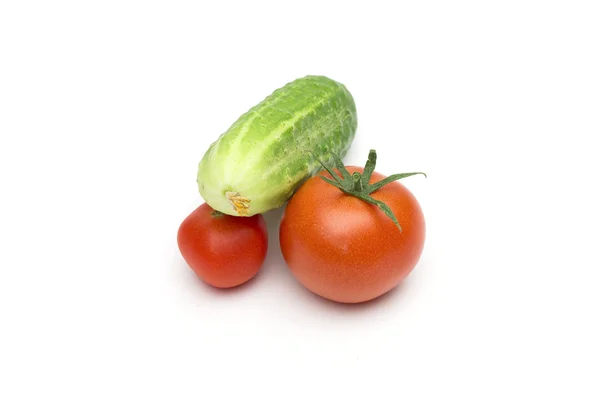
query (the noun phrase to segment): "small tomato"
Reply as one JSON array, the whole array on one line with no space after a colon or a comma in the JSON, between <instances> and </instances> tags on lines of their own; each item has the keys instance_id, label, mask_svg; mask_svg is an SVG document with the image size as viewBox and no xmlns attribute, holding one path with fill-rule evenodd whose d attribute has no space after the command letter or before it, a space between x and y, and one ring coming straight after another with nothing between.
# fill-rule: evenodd
<instances>
[{"instance_id":1,"label":"small tomato","mask_svg":"<svg viewBox=\"0 0 600 400\"><path fill-rule=\"evenodd\" d=\"M192 212L181 224L177 236L178 246L183 257L192 270L205 282L215 287L222 288L229 288L243 284L255 276L260 269L265 259L268 245L266 224L263 216L259 214L248 217L237 217L224 214L214 210L205 202Z\"/></svg>"}]
</instances>

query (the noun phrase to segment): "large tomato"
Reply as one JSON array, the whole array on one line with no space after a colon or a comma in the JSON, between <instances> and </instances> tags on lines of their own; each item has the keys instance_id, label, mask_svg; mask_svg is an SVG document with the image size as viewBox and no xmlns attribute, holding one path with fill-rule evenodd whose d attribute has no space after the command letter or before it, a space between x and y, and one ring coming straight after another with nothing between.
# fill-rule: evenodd
<instances>
[{"instance_id":1,"label":"large tomato","mask_svg":"<svg viewBox=\"0 0 600 400\"><path fill-rule=\"evenodd\" d=\"M280 226L280 243L283 256L293 275L300 283L313 292L330 300L346 303L356 303L371 300L387 292L398 285L415 267L424 248L425 232L425 222L422 210L415 196L401 183L393 181L368 194L369 201L345 192L320 176L332 179L333 175L325 170L305 182L288 202ZM363 181L364 185L359 185L354 188L367 195L369 186L383 180L386 176L372 171L375 167L375 152L370 153L371 164L364 167L341 167L333 171L339 178L335 181L345 180L342 185L352 192L352 186L347 180ZM384 202L397 219L398 224L377 205ZM339 169L346 169L347 173L342 174ZM415 173L400 175L409 176Z\"/></svg>"},{"instance_id":2,"label":"large tomato","mask_svg":"<svg viewBox=\"0 0 600 400\"><path fill-rule=\"evenodd\" d=\"M258 273L265 259L268 245L266 224L263 216L259 214L249 217L235 217L213 210L206 202L192 212L181 224L177 236L178 246L183 257L194 272L207 283L218 288L228 288L240 285L248 281Z\"/></svg>"}]
</instances>

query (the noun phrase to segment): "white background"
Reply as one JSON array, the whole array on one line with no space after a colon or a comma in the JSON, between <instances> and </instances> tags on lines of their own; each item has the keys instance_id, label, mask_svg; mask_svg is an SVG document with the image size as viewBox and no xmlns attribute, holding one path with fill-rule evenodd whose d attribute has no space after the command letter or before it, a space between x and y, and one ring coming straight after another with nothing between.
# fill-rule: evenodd
<instances>
[{"instance_id":1,"label":"white background","mask_svg":"<svg viewBox=\"0 0 600 400\"><path fill-rule=\"evenodd\" d=\"M466 399L600 399L600 289L598 163L600 123L600 15L597 1L260 2L130 1L8 1L0 4L0 398L5 399L243 399L254 395L267 399L461 398ZM427 242L419 265L398 289L371 303L348 307L319 299L297 284L287 270L278 249L277 232L281 210L268 213L270 249L265 265L254 281L230 292L211 289L197 279L183 261L176 246L176 232L181 221L202 202L195 185L196 165L210 143L244 112L284 83L308 74L322 74L344 83L356 98L360 128L346 164L363 164L370 148L378 149L380 173L425 170L430 178L413 177L403 181L421 202L427 221Z\"/></svg>"}]
</instances>

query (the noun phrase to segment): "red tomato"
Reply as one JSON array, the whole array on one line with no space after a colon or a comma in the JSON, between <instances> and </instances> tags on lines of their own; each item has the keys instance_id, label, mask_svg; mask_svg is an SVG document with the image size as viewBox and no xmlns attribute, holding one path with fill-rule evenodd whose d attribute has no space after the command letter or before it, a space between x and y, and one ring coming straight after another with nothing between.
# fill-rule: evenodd
<instances>
[{"instance_id":1,"label":"red tomato","mask_svg":"<svg viewBox=\"0 0 600 400\"><path fill-rule=\"evenodd\" d=\"M422 253L425 237L425 222L421 207L412 193L403 185L395 180L370 194L373 199L382 201L389 206L401 226L402 232L387 215L376 206L343 192L317 175L305 182L288 202L280 226L280 244L283 256L294 277L309 290L325 298L342 303L355 303L367 301L382 295L398 285L415 267ZM386 177L374 171L368 183L372 184ZM350 174L364 171L363 167L346 167ZM324 171L319 174L332 179L330 174ZM334 171L341 177L339 170Z\"/></svg>"},{"instance_id":2,"label":"red tomato","mask_svg":"<svg viewBox=\"0 0 600 400\"><path fill-rule=\"evenodd\" d=\"M268 245L266 224L263 216L259 214L249 217L236 217L223 214L212 209L208 204L204 203L191 213L182 223L178 231L177 240L181 254L190 267L202 280L211 285L220 288L229 288L243 284L255 276L260 269L265 259Z\"/></svg>"}]
</instances>

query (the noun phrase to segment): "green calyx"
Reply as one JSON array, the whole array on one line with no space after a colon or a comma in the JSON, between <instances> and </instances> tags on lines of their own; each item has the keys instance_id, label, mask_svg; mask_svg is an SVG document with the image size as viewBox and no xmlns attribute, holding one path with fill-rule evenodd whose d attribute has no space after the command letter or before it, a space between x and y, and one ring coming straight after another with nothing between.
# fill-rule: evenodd
<instances>
[{"instance_id":1,"label":"green calyx","mask_svg":"<svg viewBox=\"0 0 600 400\"><path fill-rule=\"evenodd\" d=\"M224 216L226 214L224 214L217 210L213 210L211 213L211 216L214 218L220 218Z\"/></svg>"},{"instance_id":2,"label":"green calyx","mask_svg":"<svg viewBox=\"0 0 600 400\"><path fill-rule=\"evenodd\" d=\"M426 173L420 172L416 172L395 174L372 184L368 184L375 169L377 156L376 151L371 149L363 173L355 172L351 175L346 168L342 160L337 154L331 153L337 168L342 176L341 178L320 160L318 160L324 168L334 179L323 176L319 176L325 181L341 190L342 192L360 199L368 203L375 205L385 213L394 223L401 232L402 230L400 224L390 208L384 202L372 198L371 194L382 187L394 181L414 175L421 174L427 177Z\"/></svg>"}]
</instances>

